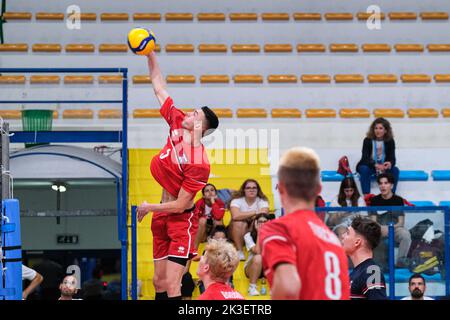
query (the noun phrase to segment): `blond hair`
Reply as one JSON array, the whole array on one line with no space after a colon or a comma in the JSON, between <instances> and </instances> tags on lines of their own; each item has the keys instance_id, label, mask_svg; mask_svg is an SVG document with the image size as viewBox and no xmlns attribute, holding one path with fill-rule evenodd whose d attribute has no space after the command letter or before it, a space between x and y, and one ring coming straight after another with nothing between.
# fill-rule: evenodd
<instances>
[{"instance_id":1,"label":"blond hair","mask_svg":"<svg viewBox=\"0 0 450 320\"><path fill-rule=\"evenodd\" d=\"M230 243L225 240L220 240L210 239L207 244L205 248L205 262L209 265L211 273L211 278L216 280L220 280L227 281L232 274L233 274L239 263L239 258L236 250L234 246Z\"/></svg>"}]
</instances>

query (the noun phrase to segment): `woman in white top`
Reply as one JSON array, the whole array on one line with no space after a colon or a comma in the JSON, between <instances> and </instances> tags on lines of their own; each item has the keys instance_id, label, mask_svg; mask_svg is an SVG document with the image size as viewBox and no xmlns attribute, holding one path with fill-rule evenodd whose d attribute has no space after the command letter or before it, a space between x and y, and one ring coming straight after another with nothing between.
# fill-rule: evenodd
<instances>
[{"instance_id":1,"label":"woman in white top","mask_svg":"<svg viewBox=\"0 0 450 320\"><path fill-rule=\"evenodd\" d=\"M232 218L229 227L231 238L237 249L240 260L245 260L245 256L243 251L244 235L249 231L249 227L258 214L269 212L269 205L268 200L262 191L257 181L253 179L247 179L233 196L230 204L231 218Z\"/></svg>"}]
</instances>

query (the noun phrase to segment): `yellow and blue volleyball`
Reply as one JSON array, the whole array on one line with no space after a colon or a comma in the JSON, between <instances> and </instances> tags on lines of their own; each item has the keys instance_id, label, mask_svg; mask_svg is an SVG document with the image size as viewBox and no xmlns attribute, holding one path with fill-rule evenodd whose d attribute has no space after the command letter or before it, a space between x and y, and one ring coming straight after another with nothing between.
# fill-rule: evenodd
<instances>
[{"instance_id":1,"label":"yellow and blue volleyball","mask_svg":"<svg viewBox=\"0 0 450 320\"><path fill-rule=\"evenodd\" d=\"M156 39L153 32L144 28L133 28L128 34L128 44L132 52L139 55L147 55L155 49L156 43Z\"/></svg>"}]
</instances>

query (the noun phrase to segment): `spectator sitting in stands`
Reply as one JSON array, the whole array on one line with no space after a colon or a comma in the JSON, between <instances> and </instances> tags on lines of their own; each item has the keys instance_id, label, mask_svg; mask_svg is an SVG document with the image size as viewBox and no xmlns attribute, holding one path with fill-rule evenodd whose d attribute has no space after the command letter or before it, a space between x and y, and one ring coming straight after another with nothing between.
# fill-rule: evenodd
<instances>
[{"instance_id":1,"label":"spectator sitting in stands","mask_svg":"<svg viewBox=\"0 0 450 320\"><path fill-rule=\"evenodd\" d=\"M394 176L395 184L394 182L393 192L395 193L399 176L399 169L395 166L396 162L395 149L395 143L391 126L388 120L382 118L378 118L373 121L370 127L366 137L363 142L362 157L357 166L357 171L360 175L362 191L364 195L370 194L371 176L375 174L378 175L382 173L390 173Z\"/></svg>"},{"instance_id":2,"label":"spectator sitting in stands","mask_svg":"<svg viewBox=\"0 0 450 320\"><path fill-rule=\"evenodd\" d=\"M78 282L75 276L70 275L66 276L65 276L59 287L61 294L59 299L57 300L83 300L81 299L75 299L72 297L77 294L78 290L77 288Z\"/></svg>"},{"instance_id":3,"label":"spectator sitting in stands","mask_svg":"<svg viewBox=\"0 0 450 320\"><path fill-rule=\"evenodd\" d=\"M426 283L425 279L421 274L415 273L409 279L409 287L408 287L410 294L410 296L405 297L400 300L434 300L433 298L426 296L425 297Z\"/></svg>"},{"instance_id":4,"label":"spectator sitting in stands","mask_svg":"<svg viewBox=\"0 0 450 320\"><path fill-rule=\"evenodd\" d=\"M402 268L409 266L407 256L411 243L411 236L409 231L404 227L405 219L405 215L403 211L377 211L373 212L369 212L369 217L373 220L378 222L381 226L382 237L388 237L388 226L391 221L394 223L395 239L396 243L399 243L399 248L396 266ZM404 206L404 200L402 197L395 195L393 191L394 177L388 173L377 175L377 180L380 190L380 194L371 198L370 202L370 206Z\"/></svg>"},{"instance_id":5,"label":"spectator sitting in stands","mask_svg":"<svg viewBox=\"0 0 450 320\"><path fill-rule=\"evenodd\" d=\"M94 269L92 273L92 278L89 280L84 282L82 286L82 292L84 301L85 300L102 300L103 298L104 284L102 280L101 282L102 275L103 277L103 272L100 265L97 265Z\"/></svg>"},{"instance_id":6,"label":"spectator sitting in stands","mask_svg":"<svg viewBox=\"0 0 450 320\"><path fill-rule=\"evenodd\" d=\"M43 279L42 275L37 272L31 268L28 267L22 264L22 280L26 280L30 281L30 283L23 291L22 296L23 300L26 300L29 295L42 283Z\"/></svg>"},{"instance_id":7,"label":"spectator sitting in stands","mask_svg":"<svg viewBox=\"0 0 450 320\"><path fill-rule=\"evenodd\" d=\"M244 262L245 256L243 251L244 239L244 235L249 231L249 227L258 214L265 213L269 213L269 205L268 200L257 181L253 179L247 179L233 196L230 206L231 215L232 219L229 226L231 238L235 245L238 251L239 259Z\"/></svg>"}]
</instances>

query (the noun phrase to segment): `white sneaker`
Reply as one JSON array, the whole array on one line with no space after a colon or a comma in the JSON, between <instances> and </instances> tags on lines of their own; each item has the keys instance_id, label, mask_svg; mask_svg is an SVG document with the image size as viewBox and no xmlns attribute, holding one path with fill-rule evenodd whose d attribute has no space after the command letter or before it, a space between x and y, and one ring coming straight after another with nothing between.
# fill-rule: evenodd
<instances>
[{"instance_id":1,"label":"white sneaker","mask_svg":"<svg viewBox=\"0 0 450 320\"><path fill-rule=\"evenodd\" d=\"M260 293L255 286L249 286L248 291L248 295L251 296L259 296L260 294Z\"/></svg>"},{"instance_id":2,"label":"white sneaker","mask_svg":"<svg viewBox=\"0 0 450 320\"><path fill-rule=\"evenodd\" d=\"M245 255L243 251L238 251L239 260L241 261L245 261L246 259Z\"/></svg>"}]
</instances>

